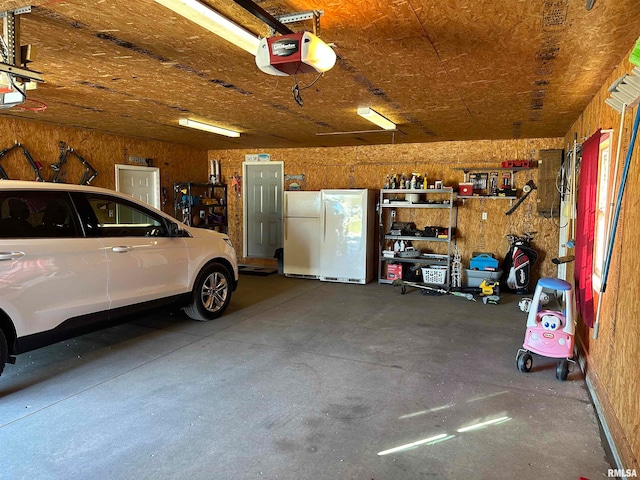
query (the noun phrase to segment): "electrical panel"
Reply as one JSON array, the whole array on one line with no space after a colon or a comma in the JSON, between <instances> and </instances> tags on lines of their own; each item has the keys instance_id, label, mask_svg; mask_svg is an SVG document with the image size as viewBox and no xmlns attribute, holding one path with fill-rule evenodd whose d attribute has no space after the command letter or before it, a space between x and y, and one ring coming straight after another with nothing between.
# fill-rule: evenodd
<instances>
[{"instance_id":1,"label":"electrical panel","mask_svg":"<svg viewBox=\"0 0 640 480\"><path fill-rule=\"evenodd\" d=\"M561 194L559 190L559 177L563 159L563 149L551 149L549 150L540 150L538 164L537 209L538 216L551 217L559 217L561 198Z\"/></svg>"}]
</instances>

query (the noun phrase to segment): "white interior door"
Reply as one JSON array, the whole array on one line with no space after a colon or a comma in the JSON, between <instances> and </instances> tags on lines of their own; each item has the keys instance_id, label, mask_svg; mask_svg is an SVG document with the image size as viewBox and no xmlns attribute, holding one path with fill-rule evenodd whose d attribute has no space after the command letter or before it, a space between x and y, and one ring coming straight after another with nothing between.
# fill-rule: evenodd
<instances>
[{"instance_id":1,"label":"white interior door","mask_svg":"<svg viewBox=\"0 0 640 480\"><path fill-rule=\"evenodd\" d=\"M124 193L142 201L160 210L160 183L159 168L116 164L115 167L116 187L116 191Z\"/></svg>"},{"instance_id":2,"label":"white interior door","mask_svg":"<svg viewBox=\"0 0 640 480\"><path fill-rule=\"evenodd\" d=\"M243 162L243 248L245 257L273 258L277 249L283 247L283 192L284 188L283 173L283 162Z\"/></svg>"}]
</instances>

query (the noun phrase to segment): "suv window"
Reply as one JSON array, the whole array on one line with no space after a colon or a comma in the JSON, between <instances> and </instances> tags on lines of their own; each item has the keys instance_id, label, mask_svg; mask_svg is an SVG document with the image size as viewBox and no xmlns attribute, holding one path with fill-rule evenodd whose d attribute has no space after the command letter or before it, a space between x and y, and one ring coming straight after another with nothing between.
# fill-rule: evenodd
<instances>
[{"instance_id":1,"label":"suv window","mask_svg":"<svg viewBox=\"0 0 640 480\"><path fill-rule=\"evenodd\" d=\"M88 194L87 198L97 220L97 225L101 235L105 237L130 236L136 237L145 236L168 236L166 225L162 217L149 210L145 210L139 206L122 199L100 195Z\"/></svg>"},{"instance_id":2,"label":"suv window","mask_svg":"<svg viewBox=\"0 0 640 480\"><path fill-rule=\"evenodd\" d=\"M77 221L77 217L68 194L64 192L18 191L0 191L0 238L66 238L82 236Z\"/></svg>"}]
</instances>

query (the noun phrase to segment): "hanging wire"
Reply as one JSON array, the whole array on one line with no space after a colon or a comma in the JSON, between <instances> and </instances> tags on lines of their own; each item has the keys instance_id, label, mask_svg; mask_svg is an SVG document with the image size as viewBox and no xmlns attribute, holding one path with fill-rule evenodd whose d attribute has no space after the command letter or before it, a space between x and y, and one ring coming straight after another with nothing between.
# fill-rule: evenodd
<instances>
[{"instance_id":1,"label":"hanging wire","mask_svg":"<svg viewBox=\"0 0 640 480\"><path fill-rule=\"evenodd\" d=\"M560 228L564 228L569 225L568 218L565 225L561 225L560 220L562 213L562 200L568 193L568 187L567 189L565 178L563 178L563 166L561 166L556 175L555 184L556 187L553 200L551 204L551 209L548 217L544 216L550 219L555 226ZM558 203L558 220L556 223L553 213L554 206L556 205L556 200Z\"/></svg>"},{"instance_id":2,"label":"hanging wire","mask_svg":"<svg viewBox=\"0 0 640 480\"><path fill-rule=\"evenodd\" d=\"M295 74L293 74L294 82L294 86L292 87L292 91L293 97L296 102L299 106L303 107L303 101L300 92L313 86L323 75L322 71L317 76L312 83L306 86L301 88L299 85Z\"/></svg>"},{"instance_id":3,"label":"hanging wire","mask_svg":"<svg viewBox=\"0 0 640 480\"><path fill-rule=\"evenodd\" d=\"M13 75L9 74L8 76L12 85L14 89L18 91L24 98L26 101L26 86L22 89L15 83Z\"/></svg>"}]
</instances>

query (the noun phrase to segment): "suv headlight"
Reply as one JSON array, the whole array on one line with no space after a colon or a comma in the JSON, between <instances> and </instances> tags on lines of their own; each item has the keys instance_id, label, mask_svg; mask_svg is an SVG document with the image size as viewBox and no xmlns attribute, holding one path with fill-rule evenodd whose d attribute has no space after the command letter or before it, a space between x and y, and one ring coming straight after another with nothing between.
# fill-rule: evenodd
<instances>
[{"instance_id":1,"label":"suv headlight","mask_svg":"<svg viewBox=\"0 0 640 480\"><path fill-rule=\"evenodd\" d=\"M233 245L231 241L228 237L226 237L222 239L226 242L224 243L227 243L232 249L233 247Z\"/></svg>"}]
</instances>

